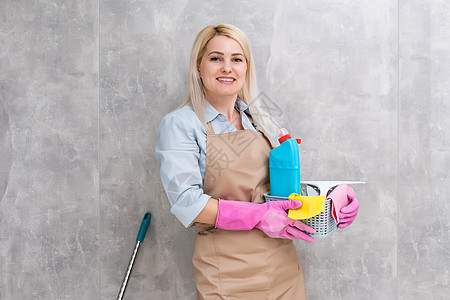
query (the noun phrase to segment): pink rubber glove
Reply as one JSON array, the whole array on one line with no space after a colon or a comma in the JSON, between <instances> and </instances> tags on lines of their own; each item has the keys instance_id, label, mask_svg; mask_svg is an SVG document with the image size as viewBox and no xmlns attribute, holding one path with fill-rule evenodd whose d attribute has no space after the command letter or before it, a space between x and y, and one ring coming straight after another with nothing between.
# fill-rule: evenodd
<instances>
[{"instance_id":1,"label":"pink rubber glove","mask_svg":"<svg viewBox=\"0 0 450 300\"><path fill-rule=\"evenodd\" d=\"M348 226L353 222L356 217L358 212L359 204L355 196L354 189L344 184L340 184L330 194L327 198L331 198L332 202L332 214L339 228L344 228Z\"/></svg>"},{"instance_id":2,"label":"pink rubber glove","mask_svg":"<svg viewBox=\"0 0 450 300\"><path fill-rule=\"evenodd\" d=\"M286 210L298 208L303 204L299 201L294 200L282 201L274 201L266 202L261 204L242 201L225 200L219 199L219 206L218 215L216 221L216 228L228 230L250 230L257 227L270 237L275 238L279 238L295 240L301 239L311 243L314 239L303 231L314 234L316 230L299 221L291 219L287 217Z\"/></svg>"},{"instance_id":3,"label":"pink rubber glove","mask_svg":"<svg viewBox=\"0 0 450 300\"><path fill-rule=\"evenodd\" d=\"M344 228L352 224L355 219L358 212L359 205L358 201L355 196L355 191L350 187L345 184L339 184L328 196L328 198L331 199L332 213L334 219L338 225L339 228Z\"/></svg>"},{"instance_id":4,"label":"pink rubber glove","mask_svg":"<svg viewBox=\"0 0 450 300\"><path fill-rule=\"evenodd\" d=\"M355 219L358 213L359 205L359 203L355 196L354 189L348 186L347 187L347 196L349 203L345 206L341 208L339 214L340 222L338 225L339 228L344 228L350 225Z\"/></svg>"}]
</instances>

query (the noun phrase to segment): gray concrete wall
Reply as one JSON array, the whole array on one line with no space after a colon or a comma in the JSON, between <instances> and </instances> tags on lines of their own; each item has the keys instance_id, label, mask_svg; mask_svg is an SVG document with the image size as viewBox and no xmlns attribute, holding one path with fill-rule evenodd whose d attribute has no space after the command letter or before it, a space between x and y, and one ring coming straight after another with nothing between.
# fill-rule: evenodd
<instances>
[{"instance_id":1,"label":"gray concrete wall","mask_svg":"<svg viewBox=\"0 0 450 300\"><path fill-rule=\"evenodd\" d=\"M111 299L116 297L131 254L141 219L147 210L153 215L149 231L139 253L127 291L127 299L196 299L191 258L195 229L185 229L169 212L170 207L159 179L159 164L154 155L159 120L185 99L188 56L195 36L200 29L209 24L232 23L243 29L252 43L260 88L275 119L303 141L301 150L302 176L306 179L367 180L367 185L354 187L361 204L359 217L352 226L311 244L295 242L302 263L309 299L446 299L449 291L449 218L450 118L450 1L181 1L21 1L3 0L0 6L0 299Z\"/></svg>"}]
</instances>

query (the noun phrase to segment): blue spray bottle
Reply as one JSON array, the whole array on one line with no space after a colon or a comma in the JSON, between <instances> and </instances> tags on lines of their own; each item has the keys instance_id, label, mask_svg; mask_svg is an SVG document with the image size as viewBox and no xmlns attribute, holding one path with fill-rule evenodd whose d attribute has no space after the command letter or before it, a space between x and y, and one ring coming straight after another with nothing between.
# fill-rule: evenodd
<instances>
[{"instance_id":1,"label":"blue spray bottle","mask_svg":"<svg viewBox=\"0 0 450 300\"><path fill-rule=\"evenodd\" d=\"M292 138L286 129L283 128L279 130L278 138L280 145L269 152L270 184L270 192L271 196L286 197L293 193L301 194L300 167L299 148L298 144L300 144L302 140Z\"/></svg>"}]
</instances>

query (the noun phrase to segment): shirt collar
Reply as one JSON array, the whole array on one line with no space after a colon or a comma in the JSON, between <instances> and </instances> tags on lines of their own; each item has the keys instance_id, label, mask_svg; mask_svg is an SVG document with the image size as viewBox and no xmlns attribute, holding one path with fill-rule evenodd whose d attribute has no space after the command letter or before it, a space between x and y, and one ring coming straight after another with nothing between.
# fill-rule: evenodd
<instances>
[{"instance_id":1,"label":"shirt collar","mask_svg":"<svg viewBox=\"0 0 450 300\"><path fill-rule=\"evenodd\" d=\"M204 106L204 112L205 122L207 123L211 121L217 117L220 113L207 101L205 101Z\"/></svg>"},{"instance_id":2,"label":"shirt collar","mask_svg":"<svg viewBox=\"0 0 450 300\"><path fill-rule=\"evenodd\" d=\"M224 115L219 112L207 101L205 101L204 108L204 113L205 121L206 123L211 121L215 119L216 117L220 115L226 118ZM244 112L250 114L248 105L243 101L241 99L237 98L235 104L235 108L237 108L241 113Z\"/></svg>"},{"instance_id":3,"label":"shirt collar","mask_svg":"<svg viewBox=\"0 0 450 300\"><path fill-rule=\"evenodd\" d=\"M244 112L248 113L250 116L249 106L243 101L240 99L238 97L235 103L235 108L237 108L241 113Z\"/></svg>"}]
</instances>

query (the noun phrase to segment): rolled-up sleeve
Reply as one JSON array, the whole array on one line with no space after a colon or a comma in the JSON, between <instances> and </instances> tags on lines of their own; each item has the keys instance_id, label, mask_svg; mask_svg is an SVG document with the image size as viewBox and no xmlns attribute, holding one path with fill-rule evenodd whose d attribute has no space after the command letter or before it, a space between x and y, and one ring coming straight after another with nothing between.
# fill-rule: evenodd
<instances>
[{"instance_id":1,"label":"rolled-up sleeve","mask_svg":"<svg viewBox=\"0 0 450 300\"><path fill-rule=\"evenodd\" d=\"M161 164L160 174L162 183L171 204L171 213L177 217L185 227L191 226L194 220L204 208L211 196L203 193L203 183L201 172L199 165L200 151L192 125L173 114L167 114L160 123L158 134L158 142L155 149L156 157L160 160Z\"/></svg>"}]
</instances>

